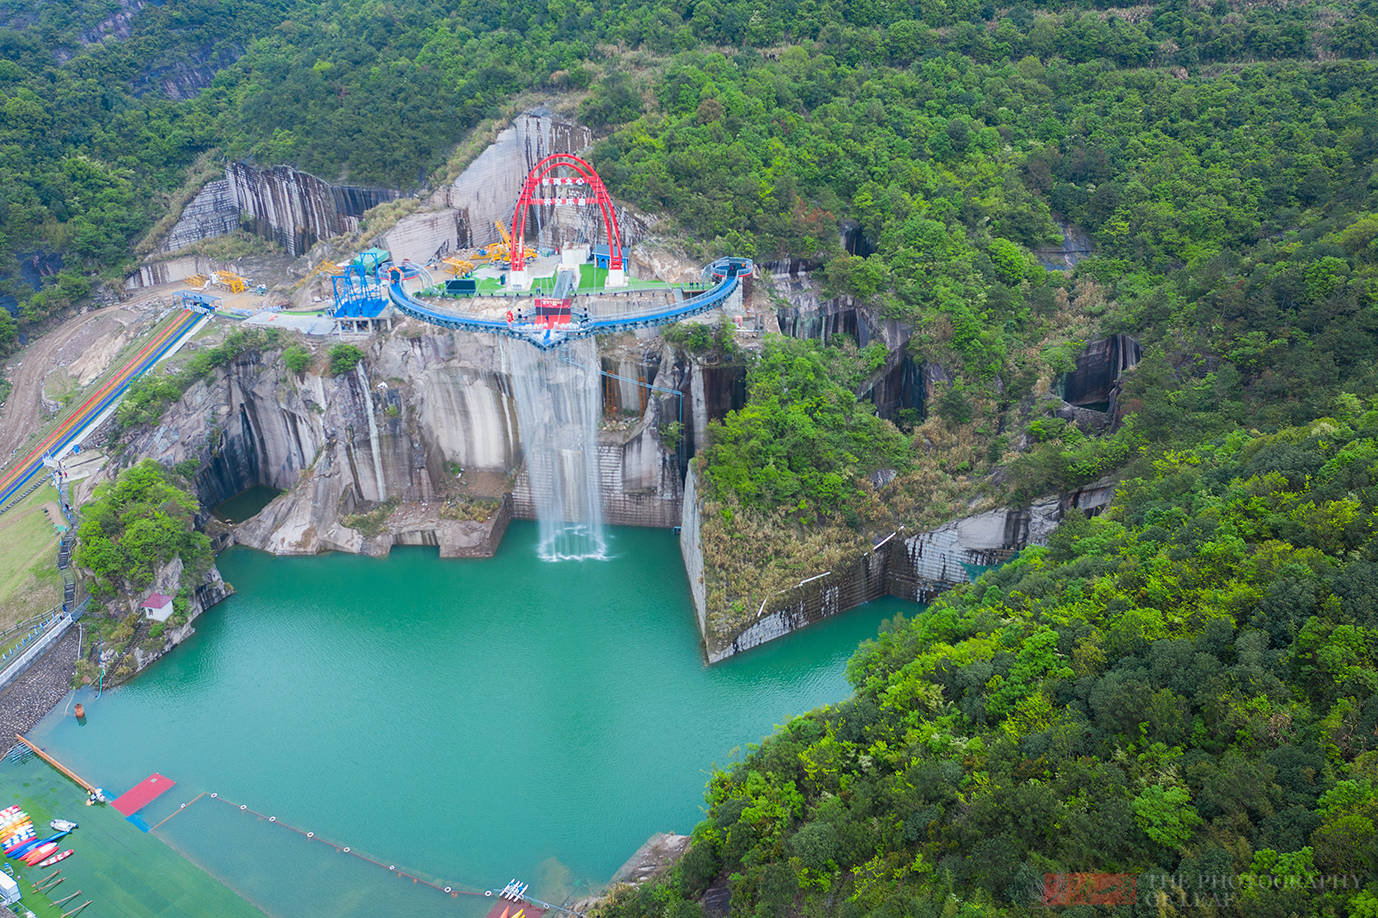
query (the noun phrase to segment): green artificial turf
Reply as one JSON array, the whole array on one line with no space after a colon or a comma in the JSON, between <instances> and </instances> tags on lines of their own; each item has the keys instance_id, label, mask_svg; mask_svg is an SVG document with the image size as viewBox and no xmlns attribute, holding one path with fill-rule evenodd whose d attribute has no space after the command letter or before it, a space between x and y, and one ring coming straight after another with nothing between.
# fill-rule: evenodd
<instances>
[{"instance_id":1,"label":"green artificial turf","mask_svg":"<svg viewBox=\"0 0 1378 918\"><path fill-rule=\"evenodd\" d=\"M81 826L62 841L61 851L71 847L75 854L51 868L39 869L9 861L24 890L24 904L40 917L57 916L89 899L93 904L81 915L143 918L263 918L262 912L152 835L141 831L110 805L85 807L85 792L34 756L21 764L0 761L0 808L18 803L29 813L42 838L52 833L47 824L55 816L78 822ZM25 886L60 868L63 881L52 890L52 898L61 899L80 890L81 894L59 910L53 910L49 899Z\"/></svg>"}]
</instances>

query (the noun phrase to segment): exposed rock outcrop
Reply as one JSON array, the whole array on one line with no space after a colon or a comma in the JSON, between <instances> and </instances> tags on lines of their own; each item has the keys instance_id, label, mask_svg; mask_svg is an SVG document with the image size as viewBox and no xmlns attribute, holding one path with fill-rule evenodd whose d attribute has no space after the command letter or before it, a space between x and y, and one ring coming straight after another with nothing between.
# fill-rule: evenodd
<instances>
[{"instance_id":1,"label":"exposed rock outcrop","mask_svg":"<svg viewBox=\"0 0 1378 918\"><path fill-rule=\"evenodd\" d=\"M998 508L953 521L931 530L907 535L902 529L881 540L871 549L835 568L805 579L791 589L767 597L751 622L730 634L718 633L709 623L704 582L704 559L700 540L701 512L692 471L686 489L681 532L681 545L708 663L714 663L885 595L926 603L948 588L971 581L990 566L1003 562L1026 546L1044 544L1070 506L1092 513L1099 512L1113 492L1113 482L1101 482L1072 494L1045 498L1021 508Z\"/></svg>"},{"instance_id":2,"label":"exposed rock outcrop","mask_svg":"<svg viewBox=\"0 0 1378 918\"><path fill-rule=\"evenodd\" d=\"M136 596L126 597L130 607L129 612L138 613L141 600L150 592L154 591L176 597L185 590L185 620L175 624L171 621L164 627L159 638L152 637L152 623L142 619L133 644L128 651L132 659L132 671L118 666L115 671L133 676L195 634L194 622L208 609L225 599L232 591L213 564L206 573L198 574L186 571L182 559L175 557L157 570L151 587ZM122 656L119 649L111 649L111 657Z\"/></svg>"},{"instance_id":3,"label":"exposed rock outcrop","mask_svg":"<svg viewBox=\"0 0 1378 918\"><path fill-rule=\"evenodd\" d=\"M1059 396L1071 407L1099 412L1109 417L1116 415L1123 374L1138 364L1142 356L1142 350L1138 342L1128 335L1121 334L1090 342L1076 359L1076 369L1060 377L1057 388Z\"/></svg>"},{"instance_id":4,"label":"exposed rock outcrop","mask_svg":"<svg viewBox=\"0 0 1378 918\"><path fill-rule=\"evenodd\" d=\"M898 419L904 411L911 422L922 418L932 394L932 384L939 378L911 356L907 346L912 330L898 321L880 318L872 311L851 297L822 300L817 285L800 261L774 263L768 267L773 288L786 303L778 307L776 316L781 334L826 342L838 335L846 335L864 347L876 341L884 342L888 351L886 362L861 389L858 396L871 400L881 418Z\"/></svg>"},{"instance_id":5,"label":"exposed rock outcrop","mask_svg":"<svg viewBox=\"0 0 1378 918\"><path fill-rule=\"evenodd\" d=\"M521 439L502 352L506 340L407 325L401 333L373 341L366 360L342 376L288 373L275 352L251 352L190 388L157 424L130 437L125 455L154 456L168 466L192 458L199 466L195 486L202 503L209 507L255 484L285 491L254 518L236 527L233 539L243 544L281 554L308 554L330 550L386 555L392 544L435 544L448 556L491 555L509 516L530 517L534 511L522 466ZM606 361L667 390L639 396L635 384L605 392L605 424L599 435L599 465L607 521L617 524L673 527L680 520L683 455L662 442L662 426L678 418L680 394L697 378L691 365L680 371L656 348L611 349ZM499 498L511 488L513 500L485 519L455 518L444 502L463 493Z\"/></svg>"},{"instance_id":6,"label":"exposed rock outcrop","mask_svg":"<svg viewBox=\"0 0 1378 918\"><path fill-rule=\"evenodd\" d=\"M318 240L358 230L359 218L370 208L400 196L399 192L390 189L333 184L289 166L281 165L261 170L243 162L230 162L226 169L227 179L245 220L255 233L276 242L293 256L303 255Z\"/></svg>"},{"instance_id":7,"label":"exposed rock outcrop","mask_svg":"<svg viewBox=\"0 0 1378 918\"><path fill-rule=\"evenodd\" d=\"M207 239L227 235L239 227L241 209L233 187L226 177L208 182L184 208L176 224L162 241L161 251L174 252Z\"/></svg>"}]
</instances>

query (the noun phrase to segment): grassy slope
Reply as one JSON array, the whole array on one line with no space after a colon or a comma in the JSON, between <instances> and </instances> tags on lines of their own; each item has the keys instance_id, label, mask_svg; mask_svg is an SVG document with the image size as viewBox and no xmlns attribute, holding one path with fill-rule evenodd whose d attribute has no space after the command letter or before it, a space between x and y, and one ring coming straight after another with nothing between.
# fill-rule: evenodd
<instances>
[{"instance_id":1,"label":"grassy slope","mask_svg":"<svg viewBox=\"0 0 1378 918\"><path fill-rule=\"evenodd\" d=\"M57 533L43 511L43 504L57 501L57 491L51 486L45 486L28 497L17 507L0 516L0 630L31 616L61 603L61 580L55 568Z\"/></svg>"}]
</instances>

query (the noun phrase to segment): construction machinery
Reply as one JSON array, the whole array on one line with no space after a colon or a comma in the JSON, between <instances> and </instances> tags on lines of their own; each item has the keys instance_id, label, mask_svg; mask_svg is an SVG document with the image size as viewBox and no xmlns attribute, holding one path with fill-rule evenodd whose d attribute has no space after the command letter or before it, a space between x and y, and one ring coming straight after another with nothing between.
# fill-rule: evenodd
<instances>
[{"instance_id":1,"label":"construction machinery","mask_svg":"<svg viewBox=\"0 0 1378 918\"><path fill-rule=\"evenodd\" d=\"M462 277L471 274L475 269L474 263L468 260L458 256L450 256L441 260L440 264L457 277Z\"/></svg>"},{"instance_id":2,"label":"construction machinery","mask_svg":"<svg viewBox=\"0 0 1378 918\"><path fill-rule=\"evenodd\" d=\"M215 281L233 293L237 294L246 292L247 287L247 280L242 276L229 271L218 270L214 272Z\"/></svg>"},{"instance_id":3,"label":"construction machinery","mask_svg":"<svg viewBox=\"0 0 1378 918\"><path fill-rule=\"evenodd\" d=\"M348 263L341 264L326 260L320 263L313 269L310 276L322 275L327 276L342 276L347 272L349 267Z\"/></svg>"},{"instance_id":4,"label":"construction machinery","mask_svg":"<svg viewBox=\"0 0 1378 918\"><path fill-rule=\"evenodd\" d=\"M494 222L501 238L501 242L494 242L483 249L480 254L491 263L510 263L512 259L512 238L506 226L499 220ZM532 247L523 246L523 257L527 259L534 259L537 253Z\"/></svg>"}]
</instances>

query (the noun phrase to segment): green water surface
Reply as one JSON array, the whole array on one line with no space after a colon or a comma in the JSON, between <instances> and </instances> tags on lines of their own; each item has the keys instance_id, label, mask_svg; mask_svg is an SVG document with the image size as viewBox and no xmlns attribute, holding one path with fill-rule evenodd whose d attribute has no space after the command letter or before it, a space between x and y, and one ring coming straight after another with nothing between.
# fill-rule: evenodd
<instances>
[{"instance_id":1,"label":"green water surface","mask_svg":"<svg viewBox=\"0 0 1378 918\"><path fill-rule=\"evenodd\" d=\"M611 529L611 561L546 563L536 559L536 525L514 522L496 558L479 561L440 561L434 549L398 549L382 560L343 555L280 559L238 548L220 556L220 571L239 592L198 621L196 635L132 683L95 699L83 693L88 719L83 727L59 708L34 732L37 739L83 775L117 794L155 770L178 781L178 787L144 813L152 823L200 792L211 793L448 883L499 888L514 875L532 881L532 893L553 900L601 885L652 832L689 832L701 817L705 782L714 763L724 765L791 715L846 697L845 663L861 640L875 635L883 618L919 608L896 600L881 601L710 668L704 665L676 537L665 531ZM281 884L319 871L292 851L334 851L205 797L157 831L272 914L352 914L338 902L280 900ZM371 891L360 895L359 914L416 914ZM336 888L369 883L394 877L371 867L330 881Z\"/></svg>"}]
</instances>

